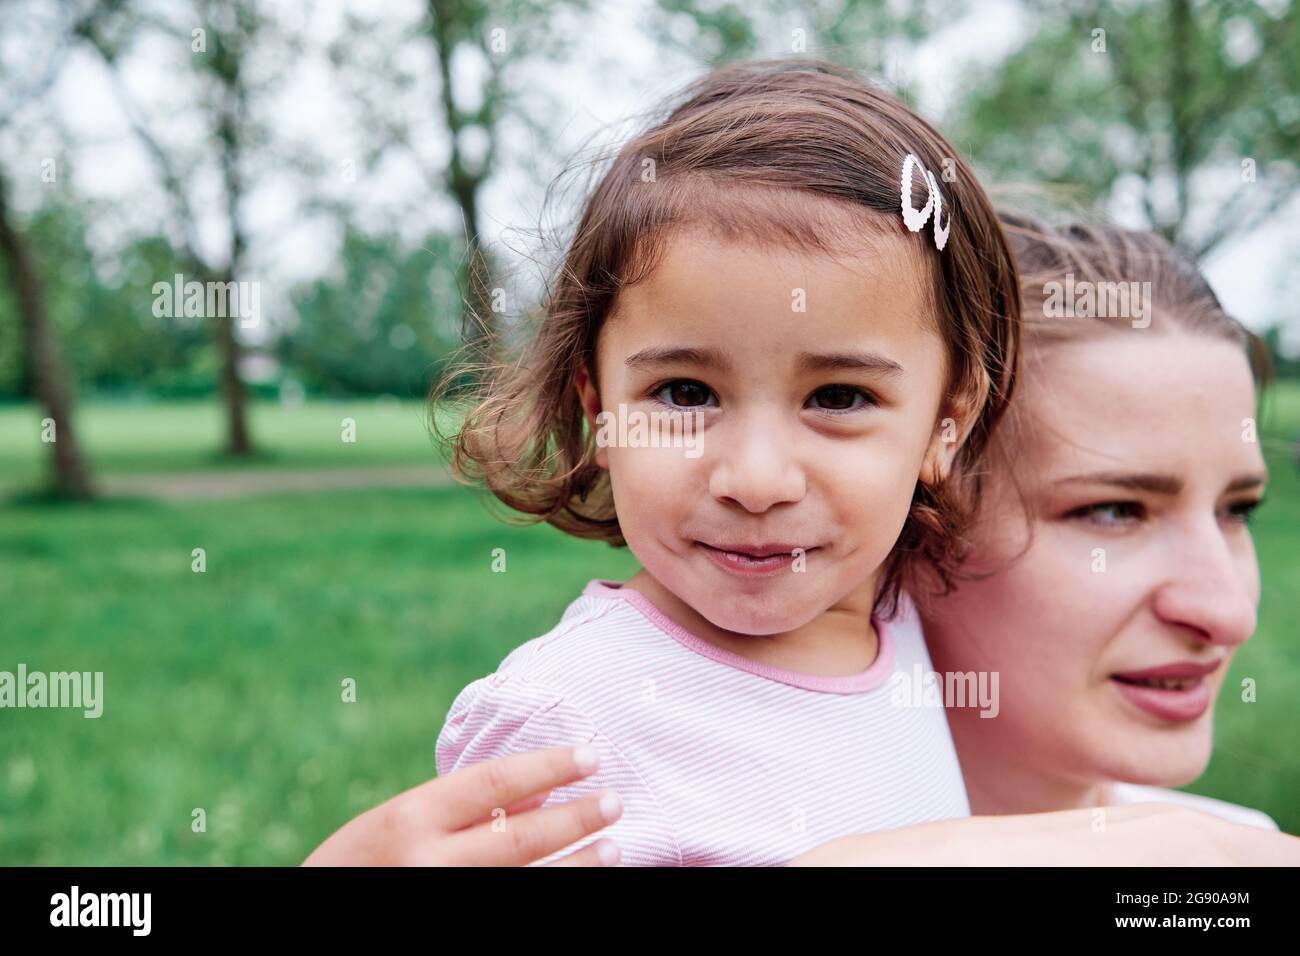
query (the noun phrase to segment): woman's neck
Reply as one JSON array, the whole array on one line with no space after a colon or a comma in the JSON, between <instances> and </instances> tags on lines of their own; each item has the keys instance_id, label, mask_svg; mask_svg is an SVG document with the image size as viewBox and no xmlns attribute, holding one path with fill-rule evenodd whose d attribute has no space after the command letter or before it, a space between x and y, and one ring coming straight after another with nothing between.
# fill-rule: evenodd
<instances>
[{"instance_id":1,"label":"woman's neck","mask_svg":"<svg viewBox=\"0 0 1300 956\"><path fill-rule=\"evenodd\" d=\"M949 709L948 715L965 781L972 814L976 816L1048 812L1102 806L1107 802L1109 786L1104 782L1052 775L1025 765L1023 753L999 752L980 746L981 739L987 742L988 728L970 725L980 719L977 711Z\"/></svg>"}]
</instances>

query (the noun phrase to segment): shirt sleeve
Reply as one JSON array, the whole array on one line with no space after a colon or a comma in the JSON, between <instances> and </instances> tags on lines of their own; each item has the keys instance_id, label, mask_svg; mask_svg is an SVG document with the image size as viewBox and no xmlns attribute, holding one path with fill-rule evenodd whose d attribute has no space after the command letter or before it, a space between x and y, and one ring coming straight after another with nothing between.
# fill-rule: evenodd
<instances>
[{"instance_id":1,"label":"shirt sleeve","mask_svg":"<svg viewBox=\"0 0 1300 956\"><path fill-rule=\"evenodd\" d=\"M623 814L617 822L533 864L540 865L555 860L602 838L614 839L621 851L621 866L682 865L680 847L661 807L645 780L614 742L602 734L586 714L565 700L562 694L518 676L495 674L467 686L453 703L436 745L437 774L444 775L462 767L511 754L568 745L591 744L601 757L597 771L585 779L553 791L545 805L551 806L604 790L614 790L623 802Z\"/></svg>"}]
</instances>

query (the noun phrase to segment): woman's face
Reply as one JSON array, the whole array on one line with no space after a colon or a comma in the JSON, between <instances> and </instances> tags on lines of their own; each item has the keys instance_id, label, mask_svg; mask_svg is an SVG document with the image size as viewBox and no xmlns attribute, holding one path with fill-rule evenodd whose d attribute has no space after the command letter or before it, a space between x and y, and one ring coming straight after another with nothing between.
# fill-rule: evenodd
<instances>
[{"instance_id":1,"label":"woman's face","mask_svg":"<svg viewBox=\"0 0 1300 956\"><path fill-rule=\"evenodd\" d=\"M949 711L963 764L974 781L971 801L1034 775L1069 787L1111 780L1181 786L1201 774L1212 750L1212 707L1235 649L1255 630L1259 587L1258 567L1246 516L1262 496L1266 468L1253 432L1254 388L1249 366L1237 346L1208 336L1135 332L1049 347L1029 360L1016 401L1024 427L1003 430L1003 472L991 476L975 535L973 569L998 571L985 580L960 583L952 595L931 601L923 610L935 667L940 672L999 671L1000 708L996 718L981 718L977 709ZM978 783L981 766L998 775Z\"/></svg>"}]
</instances>

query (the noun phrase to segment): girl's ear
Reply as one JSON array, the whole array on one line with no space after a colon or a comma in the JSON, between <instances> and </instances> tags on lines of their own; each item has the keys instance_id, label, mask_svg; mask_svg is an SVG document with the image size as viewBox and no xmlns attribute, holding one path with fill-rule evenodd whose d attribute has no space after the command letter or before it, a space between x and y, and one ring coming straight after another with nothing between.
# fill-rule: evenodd
<instances>
[{"instance_id":1,"label":"girl's ear","mask_svg":"<svg viewBox=\"0 0 1300 956\"><path fill-rule=\"evenodd\" d=\"M935 485L946 479L950 473L958 450L962 447L974 426L978 416L978 406L971 396L954 396L944 407L936 422L935 429L925 455L919 477L924 484Z\"/></svg>"},{"instance_id":2,"label":"girl's ear","mask_svg":"<svg viewBox=\"0 0 1300 956\"><path fill-rule=\"evenodd\" d=\"M601 411L601 402L593 378L584 364L576 374L574 383L587 423L593 434L598 434L600 427L597 418ZM598 467L608 469L608 459L607 450L604 443L597 441L594 461Z\"/></svg>"}]
</instances>

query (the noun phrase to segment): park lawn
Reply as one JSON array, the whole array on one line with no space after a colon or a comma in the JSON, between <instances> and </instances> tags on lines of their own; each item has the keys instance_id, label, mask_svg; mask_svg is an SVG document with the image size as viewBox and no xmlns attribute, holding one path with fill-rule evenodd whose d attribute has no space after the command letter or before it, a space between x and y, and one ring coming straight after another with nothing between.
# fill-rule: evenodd
<instances>
[{"instance_id":1,"label":"park lawn","mask_svg":"<svg viewBox=\"0 0 1300 956\"><path fill-rule=\"evenodd\" d=\"M177 505L127 501L91 506L12 505L0 510L0 669L103 671L105 704L97 720L67 709L0 711L0 862L7 864L295 864L350 815L434 775L434 742L453 697L466 683L493 670L506 651L551 627L588 579L598 576L626 577L636 567L627 552L569 538L547 527L519 528L500 523L465 489L453 487L268 497ZM206 572L191 571L192 548L206 550ZM206 833L191 832L193 809L206 811ZM342 702L343 679L356 680L356 703ZM506 572L491 571L495 548L505 549Z\"/></svg>"},{"instance_id":2,"label":"park lawn","mask_svg":"<svg viewBox=\"0 0 1300 956\"><path fill-rule=\"evenodd\" d=\"M304 468L403 465L440 462L441 456L430 434L427 404L421 402L370 398L342 401L310 401L293 408L270 402L252 402L249 407L250 430L259 453L250 460L234 460L217 455L224 435L222 411L215 401L170 402L157 404L92 402L81 405L74 419L94 472L105 475L154 472L190 472L209 469ZM41 441L41 416L33 404L0 405L0 495L33 489L45 474L47 446ZM344 418L355 421L355 442L342 441Z\"/></svg>"},{"instance_id":3,"label":"park lawn","mask_svg":"<svg viewBox=\"0 0 1300 956\"><path fill-rule=\"evenodd\" d=\"M288 864L298 862L341 821L434 774L433 743L453 697L466 683L490 671L512 647L548 629L588 578L626 578L636 566L627 551L568 538L550 528L503 525L469 490L448 488L341 492L178 503L126 500L64 507L30 500L0 505L0 669L104 671L106 707L98 720L67 710L0 710L0 864ZM1192 790L1265 810L1291 832L1300 832L1300 753L1292 744L1300 687L1300 474L1280 438L1300 430L1300 390L1283 392L1285 414L1263 424L1273 482L1254 529L1265 578L1259 631L1238 653L1219 703L1214 761ZM188 452L152 451L137 437L142 457L193 462L205 452L196 440ZM321 408L314 436L323 435L339 410ZM1247 677L1256 683L1257 701L1243 703L1238 689ZM206 812L206 833L191 832L191 814L198 807ZM207 571L191 571L191 551L205 548ZM494 548L505 548L506 573L491 571ZM356 680L356 703L341 700L343 679ZM301 456L336 454L302 442ZM405 436L390 447L407 453Z\"/></svg>"}]
</instances>

